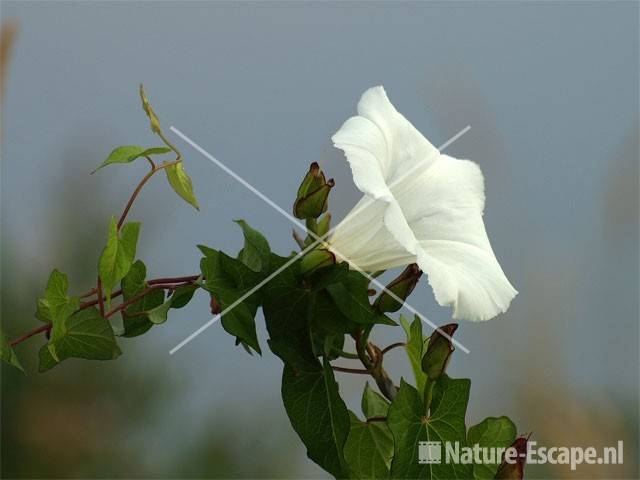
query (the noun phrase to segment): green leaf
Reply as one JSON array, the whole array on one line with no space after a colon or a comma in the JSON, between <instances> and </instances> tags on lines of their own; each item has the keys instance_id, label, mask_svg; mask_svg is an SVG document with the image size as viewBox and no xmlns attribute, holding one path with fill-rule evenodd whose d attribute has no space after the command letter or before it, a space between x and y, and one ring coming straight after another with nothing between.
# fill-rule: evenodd
<instances>
[{"instance_id":1,"label":"green leaf","mask_svg":"<svg viewBox=\"0 0 640 480\"><path fill-rule=\"evenodd\" d=\"M68 279L66 275L54 269L50 275L47 285L45 289L45 294L43 298L38 299L36 315L39 319L47 323L51 323L57 320L59 321L69 316L79 308L79 299L75 297L70 298L67 294L68 290Z\"/></svg>"},{"instance_id":2,"label":"green leaf","mask_svg":"<svg viewBox=\"0 0 640 480\"><path fill-rule=\"evenodd\" d=\"M112 217L109 228L108 241L99 261L99 273L102 283L103 293L106 298L106 305L110 306L110 296L114 285L122 280L127 274L135 258L137 244L140 228L140 222L130 222L123 225L119 232L118 230L116 220Z\"/></svg>"},{"instance_id":3,"label":"green leaf","mask_svg":"<svg viewBox=\"0 0 640 480\"><path fill-rule=\"evenodd\" d=\"M255 317L260 301L260 291L256 292L241 302L237 303L243 295L257 285L261 279L259 275L252 271L240 261L232 258L225 254L205 247L199 247L206 256L201 261L201 270L205 280L201 282L201 286L215 296L223 311L234 305L230 312L225 312L221 319L222 326L227 332L238 338L259 353L261 352L257 337L255 322Z\"/></svg>"},{"instance_id":4,"label":"green leaf","mask_svg":"<svg viewBox=\"0 0 640 480\"><path fill-rule=\"evenodd\" d=\"M309 291L303 284L300 272L300 262L296 261L265 285L263 309L267 318L267 328L271 336L277 337L289 331L303 330L308 325L306 321L307 317L309 297ZM289 259L272 254L271 265L274 270L285 264Z\"/></svg>"},{"instance_id":5,"label":"green leaf","mask_svg":"<svg viewBox=\"0 0 640 480\"><path fill-rule=\"evenodd\" d=\"M180 285L171 295L171 309L177 309L182 308L190 302L195 292L199 288L195 285Z\"/></svg>"},{"instance_id":6,"label":"green leaf","mask_svg":"<svg viewBox=\"0 0 640 480\"><path fill-rule=\"evenodd\" d=\"M176 289L166 302L163 289L153 289L139 300L127 308L123 313L124 337L132 337L144 333L155 324L165 323L169 308L182 308L190 301L198 287L194 285L182 285ZM142 261L137 260L123 279L121 283L123 292L124 302L138 295L148 287L146 280L146 267Z\"/></svg>"},{"instance_id":7,"label":"green leaf","mask_svg":"<svg viewBox=\"0 0 640 480\"><path fill-rule=\"evenodd\" d=\"M262 234L248 225L244 220L234 220L242 228L244 236L244 246L238 255L238 259L254 272L260 272L269 269L269 260L271 252L268 242Z\"/></svg>"},{"instance_id":8,"label":"green leaf","mask_svg":"<svg viewBox=\"0 0 640 480\"><path fill-rule=\"evenodd\" d=\"M367 381L362 397L361 406L363 413L367 419L375 417L387 417L390 404L382 395L371 389Z\"/></svg>"},{"instance_id":9,"label":"green leaf","mask_svg":"<svg viewBox=\"0 0 640 480\"><path fill-rule=\"evenodd\" d=\"M151 328L153 324L148 318L146 312L155 308L163 304L165 299L164 291L160 289L154 289L144 296L139 300L128 307L122 313L124 332L122 336L127 337L134 337L143 334ZM123 301L128 301L140 294L148 287L146 280L146 267L142 261L137 260L131 267L126 276L122 279L121 284L123 295Z\"/></svg>"},{"instance_id":10,"label":"green leaf","mask_svg":"<svg viewBox=\"0 0 640 480\"><path fill-rule=\"evenodd\" d=\"M171 306L172 301L173 300L169 299L161 305L150 310L146 312L148 318L151 323L155 324L160 324L166 322L168 312Z\"/></svg>"},{"instance_id":11,"label":"green leaf","mask_svg":"<svg viewBox=\"0 0 640 480\"><path fill-rule=\"evenodd\" d=\"M305 287L300 270L300 262L296 261L265 285L263 296L263 309L267 330L269 334L269 345L272 351L286 363L297 368L306 368L317 363L309 327L309 318L313 299L311 294L311 290ZM274 271L286 263L289 259L272 254L270 265ZM324 342L319 342L320 352L324 347Z\"/></svg>"},{"instance_id":12,"label":"green leaf","mask_svg":"<svg viewBox=\"0 0 640 480\"><path fill-rule=\"evenodd\" d=\"M368 325L378 323L390 325L397 325L391 319L375 310L369 302L368 289L369 280L359 272L355 271L350 271L338 282L329 284L326 288L340 310L346 317L360 324Z\"/></svg>"},{"instance_id":13,"label":"green leaf","mask_svg":"<svg viewBox=\"0 0 640 480\"><path fill-rule=\"evenodd\" d=\"M489 447L499 448L501 447L506 448L512 445L516 438L517 434L517 430L515 424L506 416L500 417L488 417L478 424L469 428L467 435L467 443L470 448L477 444L482 448ZM474 464L473 469L474 479L479 480L491 479L495 478L500 461L498 458L498 461L492 464L486 463Z\"/></svg>"},{"instance_id":14,"label":"green leaf","mask_svg":"<svg viewBox=\"0 0 640 480\"><path fill-rule=\"evenodd\" d=\"M349 434L344 449L344 455L350 474L350 478L359 479L389 479L389 470L394 450L393 437L385 422L361 422L354 414L349 411L351 423Z\"/></svg>"},{"instance_id":15,"label":"green leaf","mask_svg":"<svg viewBox=\"0 0 640 480\"><path fill-rule=\"evenodd\" d=\"M306 447L308 457L337 478L345 478L347 474L343 451L350 428L350 419L346 406L340 397L330 364L326 359L322 367L318 361L306 371L285 364L282 381L282 396L285 408L293 427Z\"/></svg>"},{"instance_id":16,"label":"green leaf","mask_svg":"<svg viewBox=\"0 0 640 480\"><path fill-rule=\"evenodd\" d=\"M405 349L416 380L417 389L420 393L424 392L425 383L427 378L421 367L422 357L426 349L425 340L422 330L422 322L416 314L413 321L410 325L408 320L402 315L400 315L400 322L407 336L407 340Z\"/></svg>"},{"instance_id":17,"label":"green leaf","mask_svg":"<svg viewBox=\"0 0 640 480\"><path fill-rule=\"evenodd\" d=\"M327 274L319 272L306 279L300 272L300 262L296 261L265 285L263 297L263 310L270 339L269 344L273 352L286 362L294 366L299 362L305 363L315 361L315 357L324 354L328 345L330 358L334 358L344 343L344 335L355 330L356 324L342 314L329 294L323 287L340 278L341 267L327 267ZM290 260L273 254L269 265L274 271Z\"/></svg>"},{"instance_id":18,"label":"green leaf","mask_svg":"<svg viewBox=\"0 0 640 480\"><path fill-rule=\"evenodd\" d=\"M389 472L393 451L393 437L385 421L372 421L362 422L350 411L351 427L344 451L345 459L348 464L351 478L359 478L384 479L389 478ZM370 388L367 381L363 394L361 403L363 412L367 420L375 418L386 417L390 405L388 401L379 394Z\"/></svg>"},{"instance_id":19,"label":"green leaf","mask_svg":"<svg viewBox=\"0 0 640 480\"><path fill-rule=\"evenodd\" d=\"M169 183L173 189L178 195L199 211L199 205L194 193L193 187L191 179L186 172L182 163L182 160L178 163L164 168Z\"/></svg>"},{"instance_id":20,"label":"green leaf","mask_svg":"<svg viewBox=\"0 0 640 480\"><path fill-rule=\"evenodd\" d=\"M389 410L387 423L394 437L394 456L391 467L391 477L401 479L416 478L439 479L468 479L472 477L472 465L460 465L452 463L426 464L419 464L419 441L434 441L445 442L459 442L462 447L466 444L465 414L469 397L470 381L466 379L450 379L445 375L436 381L429 418L424 416L424 405L421 396L415 388L402 380L398 393Z\"/></svg>"},{"instance_id":21,"label":"green leaf","mask_svg":"<svg viewBox=\"0 0 640 480\"><path fill-rule=\"evenodd\" d=\"M38 298L36 301L36 310L35 314L36 318L46 323L51 323L52 319L48 304L47 298Z\"/></svg>"},{"instance_id":22,"label":"green leaf","mask_svg":"<svg viewBox=\"0 0 640 480\"><path fill-rule=\"evenodd\" d=\"M54 322L50 342L42 347L40 354L40 372L44 371L64 360L71 357L95 360L110 360L118 357L121 353L116 341L111 325L107 320L101 317L97 309L93 308L86 308L59 322Z\"/></svg>"},{"instance_id":23,"label":"green leaf","mask_svg":"<svg viewBox=\"0 0 640 480\"><path fill-rule=\"evenodd\" d=\"M102 164L91 173L94 173L100 169L108 165L118 163L130 163L137 159L137 158L171 152L171 149L164 147L157 147L147 148L135 145L127 145L118 147L112 151Z\"/></svg>"},{"instance_id":24,"label":"green leaf","mask_svg":"<svg viewBox=\"0 0 640 480\"><path fill-rule=\"evenodd\" d=\"M14 351L8 339L4 333L0 329L0 358L6 363L15 367L24 372L24 368L23 368Z\"/></svg>"}]
</instances>

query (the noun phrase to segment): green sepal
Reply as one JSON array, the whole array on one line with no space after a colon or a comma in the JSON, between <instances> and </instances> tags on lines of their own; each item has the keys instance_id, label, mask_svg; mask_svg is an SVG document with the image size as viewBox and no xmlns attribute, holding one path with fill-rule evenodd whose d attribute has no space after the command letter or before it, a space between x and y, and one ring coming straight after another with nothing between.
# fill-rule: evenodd
<instances>
[{"instance_id":1,"label":"green sepal","mask_svg":"<svg viewBox=\"0 0 640 480\"><path fill-rule=\"evenodd\" d=\"M390 282L380 294L374 303L374 307L379 311L385 313L398 311L402 306L404 302L414 289L423 273L416 264L409 264L400 275Z\"/></svg>"},{"instance_id":2,"label":"green sepal","mask_svg":"<svg viewBox=\"0 0 640 480\"><path fill-rule=\"evenodd\" d=\"M416 315L410 325L408 320L401 313L400 318L400 322L405 332L407 339L405 349L415 378L418 391L423 394L426 380L426 375L422 370L422 359L423 355L426 350L426 340L423 336L422 327L422 320Z\"/></svg>"},{"instance_id":3,"label":"green sepal","mask_svg":"<svg viewBox=\"0 0 640 480\"><path fill-rule=\"evenodd\" d=\"M317 163L315 162L310 165L309 170L299 187L293 209L293 212L296 217L302 219L314 219L318 217L327 210L328 198L331 189L335 184L332 178L327 181L324 174Z\"/></svg>"},{"instance_id":4,"label":"green sepal","mask_svg":"<svg viewBox=\"0 0 640 480\"><path fill-rule=\"evenodd\" d=\"M300 265L301 271L304 275L308 275L321 269L335 264L336 260L335 255L330 251L326 249L314 249L306 254L302 259Z\"/></svg>"},{"instance_id":5,"label":"green sepal","mask_svg":"<svg viewBox=\"0 0 640 480\"><path fill-rule=\"evenodd\" d=\"M444 374L454 350L455 350L451 338L459 325L453 323L440 327L432 333L422 359L421 366L422 370L426 375L429 381L435 380Z\"/></svg>"}]
</instances>

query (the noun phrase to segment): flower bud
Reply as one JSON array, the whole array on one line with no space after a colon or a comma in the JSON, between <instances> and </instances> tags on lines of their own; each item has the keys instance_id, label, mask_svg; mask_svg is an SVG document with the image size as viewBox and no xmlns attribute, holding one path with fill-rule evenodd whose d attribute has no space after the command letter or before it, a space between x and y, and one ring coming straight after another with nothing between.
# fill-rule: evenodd
<instances>
[{"instance_id":1,"label":"flower bud","mask_svg":"<svg viewBox=\"0 0 640 480\"><path fill-rule=\"evenodd\" d=\"M402 303L387 292L390 291L397 297L404 301L412 292L421 276L422 272L416 264L409 264L402 273L391 282L375 301L374 305L379 311L384 313L389 312L394 312L398 310L402 307Z\"/></svg>"},{"instance_id":2,"label":"flower bud","mask_svg":"<svg viewBox=\"0 0 640 480\"><path fill-rule=\"evenodd\" d=\"M495 477L496 479L511 480L521 480L524 476L524 466L527 453L527 448L528 436L519 436L503 455L502 462L498 469ZM509 455L509 461L507 461L507 455Z\"/></svg>"},{"instance_id":3,"label":"flower bud","mask_svg":"<svg viewBox=\"0 0 640 480\"><path fill-rule=\"evenodd\" d=\"M296 200L294 204L293 210L294 216L300 219L317 218L327 210L328 198L331 189L336 183L331 179L327 181L318 164L315 162L310 165L309 171L303 180L298 190Z\"/></svg>"},{"instance_id":4,"label":"flower bud","mask_svg":"<svg viewBox=\"0 0 640 480\"><path fill-rule=\"evenodd\" d=\"M426 352L422 359L422 370L427 376L430 382L439 378L445 371L452 353L455 349L452 344L451 337L458 327L458 324L453 323L441 327L433 332L429 340ZM445 333L449 338L444 336L441 331Z\"/></svg>"},{"instance_id":5,"label":"flower bud","mask_svg":"<svg viewBox=\"0 0 640 480\"><path fill-rule=\"evenodd\" d=\"M301 272L306 275L311 273L321 268L335 264L335 255L330 251L323 249L316 249L306 254L301 261Z\"/></svg>"}]
</instances>

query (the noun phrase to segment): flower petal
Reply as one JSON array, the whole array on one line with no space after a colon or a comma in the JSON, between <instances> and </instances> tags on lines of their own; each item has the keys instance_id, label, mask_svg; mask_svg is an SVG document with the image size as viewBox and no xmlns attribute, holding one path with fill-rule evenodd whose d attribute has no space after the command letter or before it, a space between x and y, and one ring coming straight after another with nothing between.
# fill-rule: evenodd
<instances>
[{"instance_id":1,"label":"flower petal","mask_svg":"<svg viewBox=\"0 0 640 480\"><path fill-rule=\"evenodd\" d=\"M355 264L360 268L366 271L372 271L383 270L400 266L415 262L415 254L411 254L399 243L395 239L385 225L384 218L389 204L381 200L376 201L365 195L345 218L336 228L329 241L329 247L340 260L345 260Z\"/></svg>"},{"instance_id":2,"label":"flower petal","mask_svg":"<svg viewBox=\"0 0 640 480\"><path fill-rule=\"evenodd\" d=\"M332 138L335 146L343 150L351 167L355 184L362 192L376 200L381 200L389 204L384 213L384 222L388 230L396 240L408 253L416 255L417 241L389 187L431 166L439 154L438 150L391 104L383 87L379 86L367 90L362 96L358 106L359 116L349 118Z\"/></svg>"},{"instance_id":3,"label":"flower petal","mask_svg":"<svg viewBox=\"0 0 640 480\"><path fill-rule=\"evenodd\" d=\"M383 173L388 186L394 184L396 179L409 171L421 170L426 169L435 161L439 154L438 150L400 113L395 109L382 86L378 86L369 89L362 96L358 104L358 111L359 115L373 122L380 130L385 139L389 158Z\"/></svg>"},{"instance_id":4,"label":"flower petal","mask_svg":"<svg viewBox=\"0 0 640 480\"><path fill-rule=\"evenodd\" d=\"M354 181L358 189L375 199L383 199L390 202L391 196L384 177L384 172L388 168L389 158L385 139L378 127L369 120L363 117L356 116L348 119L332 137L334 146L344 151L351 168Z\"/></svg>"},{"instance_id":5,"label":"flower petal","mask_svg":"<svg viewBox=\"0 0 640 480\"><path fill-rule=\"evenodd\" d=\"M374 198L391 202L391 195L388 188L399 177L409 170L426 169L434 162L440 152L391 104L383 87L379 86L368 89L362 96L358 104L358 116L349 118L332 138L335 147L343 150L351 167L355 184L364 193Z\"/></svg>"},{"instance_id":6,"label":"flower petal","mask_svg":"<svg viewBox=\"0 0 640 480\"><path fill-rule=\"evenodd\" d=\"M508 281L493 252L482 219L484 204L484 187L482 174L478 166L472 162L441 155L407 119L395 110L382 87L375 87L364 93L358 105L359 116L350 118L332 138L335 146L343 150L351 167L355 184L366 195L339 225L329 241L330 248L338 257L369 271L392 268L416 262L427 275L438 303L444 306L454 306L454 319L487 320L506 310L517 292Z\"/></svg>"},{"instance_id":7,"label":"flower petal","mask_svg":"<svg viewBox=\"0 0 640 480\"><path fill-rule=\"evenodd\" d=\"M484 203L484 184L481 171L475 163L443 155L428 171L412 179L398 199L420 246L417 253L417 263L427 275L438 303L444 306L454 306L454 319L465 319L474 321L487 320L505 311L517 293L504 274L492 250L482 219ZM421 194L418 198L414 191L418 186Z\"/></svg>"}]
</instances>

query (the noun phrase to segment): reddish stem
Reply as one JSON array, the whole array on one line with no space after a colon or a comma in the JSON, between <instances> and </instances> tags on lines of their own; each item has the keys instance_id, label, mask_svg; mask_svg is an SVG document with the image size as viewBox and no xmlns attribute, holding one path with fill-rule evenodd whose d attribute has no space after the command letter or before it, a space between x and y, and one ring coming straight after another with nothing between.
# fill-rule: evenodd
<instances>
[{"instance_id":1,"label":"reddish stem","mask_svg":"<svg viewBox=\"0 0 640 480\"><path fill-rule=\"evenodd\" d=\"M39 333L46 332L52 328L52 324L45 324L28 332L20 337L16 338L9 345L14 346L18 344Z\"/></svg>"},{"instance_id":2,"label":"reddish stem","mask_svg":"<svg viewBox=\"0 0 640 480\"><path fill-rule=\"evenodd\" d=\"M176 277L160 278L147 281L147 284L150 285L176 283L190 283L198 279L200 275L192 275L190 276Z\"/></svg>"},{"instance_id":3,"label":"reddish stem","mask_svg":"<svg viewBox=\"0 0 640 480\"><path fill-rule=\"evenodd\" d=\"M332 366L332 370L347 373L359 374L363 374L367 375L370 374L370 371L362 369L345 368L345 367Z\"/></svg>"},{"instance_id":4,"label":"reddish stem","mask_svg":"<svg viewBox=\"0 0 640 480\"><path fill-rule=\"evenodd\" d=\"M145 184L155 173L163 169L176 164L182 160L177 159L176 161L163 164L159 166L154 166L142 179L139 183L134 190L125 207L118 221L117 226L118 231L123 224L131 207ZM154 163L151 161L152 165Z\"/></svg>"},{"instance_id":5,"label":"reddish stem","mask_svg":"<svg viewBox=\"0 0 640 480\"><path fill-rule=\"evenodd\" d=\"M402 342L397 342L386 347L381 351L381 355L383 355L387 353L389 351L393 349L398 347L402 347L406 346L406 343Z\"/></svg>"},{"instance_id":6,"label":"reddish stem","mask_svg":"<svg viewBox=\"0 0 640 480\"><path fill-rule=\"evenodd\" d=\"M190 284L192 282L184 282L180 284L156 284L145 289L141 293L122 303L115 307L105 314L105 318L108 318L119 311L125 309L132 304L136 302L149 293L154 290L162 289L166 289L175 290L178 286Z\"/></svg>"},{"instance_id":7,"label":"reddish stem","mask_svg":"<svg viewBox=\"0 0 640 480\"><path fill-rule=\"evenodd\" d=\"M103 314L104 318L108 318L117 312L122 310L134 303L153 290L160 289L165 289L174 290L179 286L192 284L194 280L199 276L189 276L187 277L175 277L171 278L150 280L148 284L154 283L142 292L127 301L122 303L108 312ZM49 323L33 329L10 342L11 347L16 345L39 333L45 332L52 329L52 324ZM104 301L104 296L97 299L81 303L77 311L83 310L100 303L100 300ZM122 294L122 290L111 293L111 299ZM89 296L84 294L83 297Z\"/></svg>"},{"instance_id":8,"label":"reddish stem","mask_svg":"<svg viewBox=\"0 0 640 480\"><path fill-rule=\"evenodd\" d=\"M103 294L102 293L102 285L101 281L100 276L98 276L97 285L97 291L99 308L101 316L103 316L104 318L105 311Z\"/></svg>"},{"instance_id":9,"label":"reddish stem","mask_svg":"<svg viewBox=\"0 0 640 480\"><path fill-rule=\"evenodd\" d=\"M367 423L374 422L383 422L387 421L387 417L385 417L379 416L381 417L371 417L366 420Z\"/></svg>"}]
</instances>

